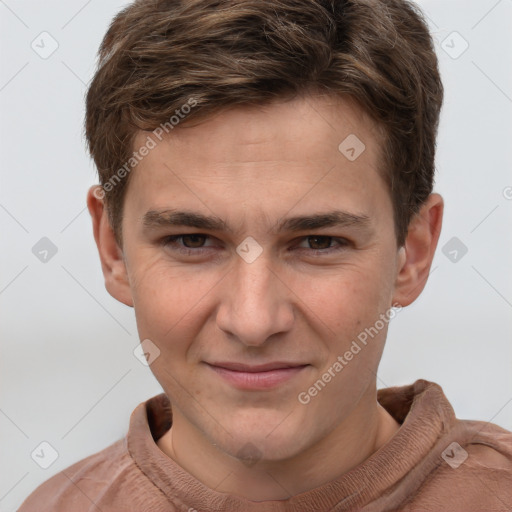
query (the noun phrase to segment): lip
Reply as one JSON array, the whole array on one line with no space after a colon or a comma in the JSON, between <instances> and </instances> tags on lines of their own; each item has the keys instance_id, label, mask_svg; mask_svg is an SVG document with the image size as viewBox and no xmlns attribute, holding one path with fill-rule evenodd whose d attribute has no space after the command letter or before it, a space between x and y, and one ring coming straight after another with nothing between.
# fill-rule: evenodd
<instances>
[{"instance_id":1,"label":"lip","mask_svg":"<svg viewBox=\"0 0 512 512\"><path fill-rule=\"evenodd\" d=\"M226 381L235 387L244 390L262 390L274 388L279 385L283 384L299 374L309 365L307 364L280 362L275 362L259 365L248 365L240 363L223 362L206 364Z\"/></svg>"}]
</instances>

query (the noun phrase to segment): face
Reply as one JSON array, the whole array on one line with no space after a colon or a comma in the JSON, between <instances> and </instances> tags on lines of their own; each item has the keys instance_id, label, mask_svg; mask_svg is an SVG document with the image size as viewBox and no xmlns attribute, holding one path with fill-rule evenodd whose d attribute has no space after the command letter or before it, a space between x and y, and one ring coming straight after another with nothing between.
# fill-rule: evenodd
<instances>
[{"instance_id":1,"label":"face","mask_svg":"<svg viewBox=\"0 0 512 512\"><path fill-rule=\"evenodd\" d=\"M180 126L161 142L133 169L124 203L123 248L130 298L124 302L134 306L140 339L147 340L160 351L150 368L173 403L175 419L189 424L225 452L234 455L252 445L263 459L283 459L301 452L329 434L349 416L370 386L375 386L375 376L385 340L389 318L403 259L396 245L391 198L382 177L381 138L373 122L355 105L339 99L309 96L263 107L246 107L229 110L198 124ZM143 146L148 133L139 134L134 147Z\"/></svg>"}]
</instances>

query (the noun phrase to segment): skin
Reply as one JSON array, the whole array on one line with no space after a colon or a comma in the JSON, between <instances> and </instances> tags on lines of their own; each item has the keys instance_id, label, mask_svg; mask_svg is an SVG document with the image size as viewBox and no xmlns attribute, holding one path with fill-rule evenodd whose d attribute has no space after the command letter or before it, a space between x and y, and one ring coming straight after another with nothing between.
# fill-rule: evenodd
<instances>
[{"instance_id":1,"label":"skin","mask_svg":"<svg viewBox=\"0 0 512 512\"><path fill-rule=\"evenodd\" d=\"M257 501L285 499L333 480L364 461L390 439L400 426L376 401L376 374L387 334L387 323L306 406L298 400L350 347L353 340L395 304L404 307L416 300L426 283L441 229L444 199L432 193L411 222L405 246L397 248L390 195L380 174L382 135L375 123L353 102L338 98L309 95L265 106L232 108L198 123L179 125L133 169L124 202L123 247L117 246L102 202L90 188L87 200L108 293L121 302L134 308L140 339L150 339L161 351L150 367L173 404L173 427L157 442L160 449L208 487ZM240 390L229 384L205 363L218 361L235 361L251 364L288 360L309 365L289 380L270 390ZM346 226L273 234L271 228L285 217L320 213L335 209L367 215L370 223L365 231ZM162 208L186 209L223 218L234 233L185 227L163 227L146 231L141 220L147 211ZM356 134L367 148L355 161L349 161L337 148L349 134ZM256 239L263 252L249 264L235 250L248 235ZM165 237L193 233L209 236L177 239L172 247L161 244ZM148 133L138 133L134 148L144 144ZM239 452L252 452L254 460L244 463ZM197 254L183 255L176 249L188 247Z\"/></svg>"}]
</instances>

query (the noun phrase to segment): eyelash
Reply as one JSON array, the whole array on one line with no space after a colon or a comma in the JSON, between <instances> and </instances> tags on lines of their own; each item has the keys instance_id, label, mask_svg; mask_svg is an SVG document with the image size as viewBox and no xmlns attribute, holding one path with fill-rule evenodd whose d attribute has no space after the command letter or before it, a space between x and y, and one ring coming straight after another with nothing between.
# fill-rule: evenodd
<instances>
[{"instance_id":1,"label":"eyelash","mask_svg":"<svg viewBox=\"0 0 512 512\"><path fill-rule=\"evenodd\" d=\"M203 233L189 233L187 234L167 236L160 241L162 245L185 255L195 255L200 254L213 247L185 248L187 247L172 247L178 239L182 239L187 236L195 236L206 237L207 240L213 238ZM350 243L347 239L334 237L325 235L310 235L301 237L301 241L310 238L317 238L322 239L326 238L336 242L340 245L337 247L332 247L325 249L308 249L302 248L300 249L308 251L310 254L318 256L340 251L345 249Z\"/></svg>"}]
</instances>

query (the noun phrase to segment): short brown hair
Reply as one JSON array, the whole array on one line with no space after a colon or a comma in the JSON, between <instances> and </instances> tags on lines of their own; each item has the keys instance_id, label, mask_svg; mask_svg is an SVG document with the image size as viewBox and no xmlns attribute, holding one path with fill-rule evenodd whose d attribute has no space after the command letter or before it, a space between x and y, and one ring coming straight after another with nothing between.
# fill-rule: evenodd
<instances>
[{"instance_id":1,"label":"short brown hair","mask_svg":"<svg viewBox=\"0 0 512 512\"><path fill-rule=\"evenodd\" d=\"M395 230L398 246L403 245L410 220L432 191L434 180L434 160L437 130L443 95L437 60L427 25L419 9L407 0L136 0L114 17L100 47L98 69L87 92L85 128L89 151L97 166L111 225L118 242L122 247L121 224L124 198L130 170L126 164L133 159L133 140L140 130L172 129L175 125L168 120L183 112L184 105L194 105L183 118L185 122L214 114L228 107L246 104L265 104L312 90L334 95L351 96L384 130L383 173L393 201Z\"/></svg>"}]
</instances>

